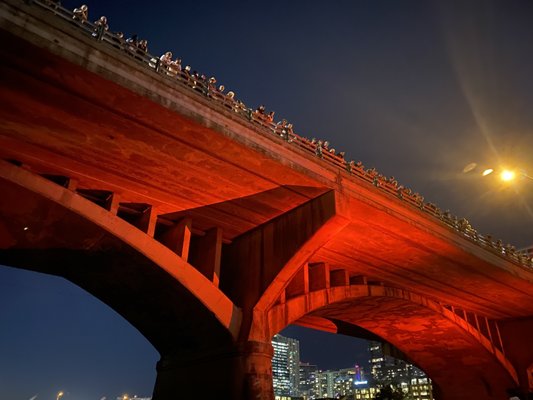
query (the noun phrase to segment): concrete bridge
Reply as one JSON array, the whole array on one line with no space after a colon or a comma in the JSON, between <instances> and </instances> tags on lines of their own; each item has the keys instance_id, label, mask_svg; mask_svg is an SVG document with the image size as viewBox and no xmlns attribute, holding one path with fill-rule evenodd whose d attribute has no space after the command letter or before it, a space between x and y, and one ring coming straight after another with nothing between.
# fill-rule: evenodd
<instances>
[{"instance_id":1,"label":"concrete bridge","mask_svg":"<svg viewBox=\"0 0 533 400\"><path fill-rule=\"evenodd\" d=\"M351 164L293 133L280 132L223 95L165 68L148 55L133 55L110 35L73 20L64 10L47 8L40 2L0 1L0 264L63 276L105 302L137 328L160 351L154 400L171 399L178 391L185 399L201 386L205 396L232 399L273 399L270 337L291 323L349 335L376 335L398 348L433 378L438 399L505 399L505 389L517 386L530 391L533 356L533 267L530 259L477 233L466 221L460 221L375 173ZM214 371L205 385L205 369Z\"/></svg>"}]
</instances>

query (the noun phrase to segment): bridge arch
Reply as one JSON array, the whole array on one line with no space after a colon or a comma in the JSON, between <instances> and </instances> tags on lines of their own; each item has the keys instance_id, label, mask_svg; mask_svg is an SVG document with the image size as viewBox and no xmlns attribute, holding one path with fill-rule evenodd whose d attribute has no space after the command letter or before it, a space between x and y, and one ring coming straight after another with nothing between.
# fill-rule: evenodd
<instances>
[{"instance_id":1,"label":"bridge arch","mask_svg":"<svg viewBox=\"0 0 533 400\"><path fill-rule=\"evenodd\" d=\"M349 284L311 291L289 298L282 299L267 312L267 335L272 336L291 323L300 323L305 326L314 325L320 329L336 331L335 321L340 321L360 327L382 338L403 352L435 381L438 387L446 388L440 398L445 399L467 399L484 393L487 399L494 398L503 398L506 389L517 384L518 380L516 372L501 350L496 347L477 327L472 325L451 309L423 296L401 289L379 285L357 284Z\"/></svg>"},{"instance_id":2,"label":"bridge arch","mask_svg":"<svg viewBox=\"0 0 533 400\"><path fill-rule=\"evenodd\" d=\"M235 340L240 326L241 312L214 284L181 257L151 236L119 217L113 212L93 203L76 192L9 162L0 161L0 172L3 194L0 200L0 264L62 276L84 289L110 306L141 332L161 354L180 353L188 349L201 348L206 342L200 333L219 338L221 347Z\"/></svg>"}]
</instances>

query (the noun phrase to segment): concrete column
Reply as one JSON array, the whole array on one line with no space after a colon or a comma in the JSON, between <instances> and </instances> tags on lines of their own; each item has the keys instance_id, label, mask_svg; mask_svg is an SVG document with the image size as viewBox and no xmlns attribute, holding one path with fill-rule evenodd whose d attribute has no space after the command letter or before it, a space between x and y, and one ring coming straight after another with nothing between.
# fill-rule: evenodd
<instances>
[{"instance_id":1,"label":"concrete column","mask_svg":"<svg viewBox=\"0 0 533 400\"><path fill-rule=\"evenodd\" d=\"M249 341L234 345L229 348L206 351L192 357L174 356L163 356L157 365L157 377L153 395L153 400L173 400L177 398L190 399L205 399L210 398L234 400L274 400L271 364L273 351L271 343Z\"/></svg>"},{"instance_id":2,"label":"concrete column","mask_svg":"<svg viewBox=\"0 0 533 400\"><path fill-rule=\"evenodd\" d=\"M272 375L272 365L273 349L271 343L253 342L249 341L240 346L240 352L244 366L244 394L243 399L272 400L274 397Z\"/></svg>"}]
</instances>

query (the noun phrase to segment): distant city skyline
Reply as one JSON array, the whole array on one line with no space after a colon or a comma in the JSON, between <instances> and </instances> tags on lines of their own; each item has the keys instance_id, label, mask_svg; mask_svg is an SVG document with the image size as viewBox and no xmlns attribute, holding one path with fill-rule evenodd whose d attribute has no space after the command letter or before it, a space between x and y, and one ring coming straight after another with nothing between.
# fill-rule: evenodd
<instances>
[{"instance_id":1,"label":"distant city skyline","mask_svg":"<svg viewBox=\"0 0 533 400\"><path fill-rule=\"evenodd\" d=\"M344 398L344 396L355 396L359 399L373 399L380 390L390 388L409 394L411 400L433 400L432 382L423 371L408 362L392 357L389 353L392 349L389 345L374 341L368 342L368 362L369 366L365 369L356 363L349 367L323 370L320 366L304 362L300 358L300 349L299 340L278 334L273 337L272 342L274 353L272 364L273 387L276 400L283 400L291 398L302 398L306 400L325 398Z\"/></svg>"}]
</instances>

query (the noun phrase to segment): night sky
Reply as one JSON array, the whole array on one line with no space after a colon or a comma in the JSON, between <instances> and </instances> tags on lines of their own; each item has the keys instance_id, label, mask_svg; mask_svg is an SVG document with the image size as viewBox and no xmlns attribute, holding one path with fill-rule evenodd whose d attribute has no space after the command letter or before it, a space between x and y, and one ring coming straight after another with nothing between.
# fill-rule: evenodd
<instances>
[{"instance_id":1,"label":"night sky","mask_svg":"<svg viewBox=\"0 0 533 400\"><path fill-rule=\"evenodd\" d=\"M468 219L477 230L521 247L533 245L533 182L523 180L505 186L494 177L481 178L479 172L485 167L516 166L533 175L533 161L530 156L533 145L533 48L533 2L528 0L476 1L369 1L209 1L185 2L124 0L88 2L91 21L104 14L108 17L111 30L148 39L150 52L157 55L169 50L200 72L212 76L252 108L262 104L293 123L297 134L329 140L338 151L346 151L348 159L358 160L424 195L425 199ZM54 392L65 390L65 399L85 400L115 397L123 393L151 395L158 355L145 338L106 305L61 278L0 267L0 399L55 399ZM301 340L302 360L315 363L322 368L342 368L367 361L363 341L290 327L283 333ZM461 171L472 161L479 167L468 174ZM63 0L64 5L72 9L80 3Z\"/></svg>"}]
</instances>

